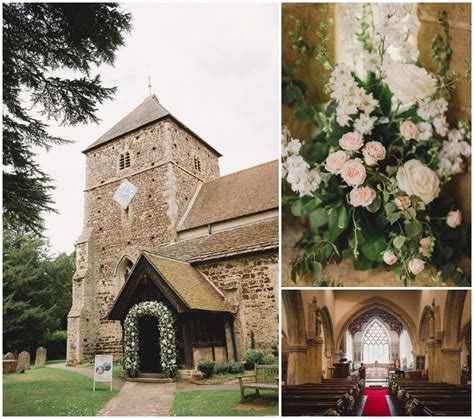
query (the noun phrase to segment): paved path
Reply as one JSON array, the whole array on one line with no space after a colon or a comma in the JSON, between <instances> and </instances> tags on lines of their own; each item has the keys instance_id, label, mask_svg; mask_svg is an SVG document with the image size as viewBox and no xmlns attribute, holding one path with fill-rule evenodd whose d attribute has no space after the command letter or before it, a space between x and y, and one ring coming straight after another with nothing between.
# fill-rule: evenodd
<instances>
[{"instance_id":1,"label":"paved path","mask_svg":"<svg viewBox=\"0 0 474 419\"><path fill-rule=\"evenodd\" d=\"M97 416L170 416L171 412L171 407L176 389L176 383L157 384L134 382L126 382L117 396L107 402L105 406L97 413Z\"/></svg>"},{"instance_id":2,"label":"paved path","mask_svg":"<svg viewBox=\"0 0 474 419\"><path fill-rule=\"evenodd\" d=\"M87 377L93 379L93 375L94 371L90 368L72 367L66 366L65 363L57 363L55 364L48 364L47 367L55 368L78 373ZM125 385L126 381L119 377L113 377L112 387L119 390ZM92 387L92 380L91 385Z\"/></svg>"}]
</instances>

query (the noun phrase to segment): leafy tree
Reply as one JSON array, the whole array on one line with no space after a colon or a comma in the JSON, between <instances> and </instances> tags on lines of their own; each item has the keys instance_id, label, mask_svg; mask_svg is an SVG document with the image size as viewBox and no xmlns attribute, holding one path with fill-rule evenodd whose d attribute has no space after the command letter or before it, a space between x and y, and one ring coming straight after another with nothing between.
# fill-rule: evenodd
<instances>
[{"instance_id":1,"label":"leafy tree","mask_svg":"<svg viewBox=\"0 0 474 419\"><path fill-rule=\"evenodd\" d=\"M45 240L32 233L26 233L4 229L3 290L4 295L3 310L4 351L11 350L35 349L38 343L43 341L46 336L59 329L65 329L69 309L71 305L71 280L75 266L75 253L69 255L63 254L53 257L48 254L49 248Z\"/></svg>"},{"instance_id":2,"label":"leafy tree","mask_svg":"<svg viewBox=\"0 0 474 419\"><path fill-rule=\"evenodd\" d=\"M116 50L124 44L124 33L131 30L131 14L122 12L117 3L3 3L3 166L4 221L10 226L40 232L42 223L41 211L54 211L50 193L53 188L50 177L42 171L35 159L35 148L49 149L53 144L64 144L70 141L48 134L48 125L39 118L58 121L63 125L73 126L80 123L98 122L97 106L113 96L117 87L104 87L99 75L92 74L102 62L113 66Z\"/></svg>"}]
</instances>

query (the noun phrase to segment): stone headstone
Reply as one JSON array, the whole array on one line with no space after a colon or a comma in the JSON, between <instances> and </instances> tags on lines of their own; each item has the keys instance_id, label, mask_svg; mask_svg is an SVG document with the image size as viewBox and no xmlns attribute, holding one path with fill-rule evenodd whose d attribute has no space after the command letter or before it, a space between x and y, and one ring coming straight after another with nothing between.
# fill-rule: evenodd
<instances>
[{"instance_id":1,"label":"stone headstone","mask_svg":"<svg viewBox=\"0 0 474 419\"><path fill-rule=\"evenodd\" d=\"M4 355L3 360L14 360L15 358L13 353L12 352L8 352L8 353Z\"/></svg>"},{"instance_id":2,"label":"stone headstone","mask_svg":"<svg viewBox=\"0 0 474 419\"><path fill-rule=\"evenodd\" d=\"M43 368L45 367L47 351L46 348L42 347L39 347L36 352L35 364L35 368Z\"/></svg>"},{"instance_id":3,"label":"stone headstone","mask_svg":"<svg viewBox=\"0 0 474 419\"><path fill-rule=\"evenodd\" d=\"M17 360L13 359L4 359L3 362L3 374L12 374L16 372L17 370Z\"/></svg>"},{"instance_id":4,"label":"stone headstone","mask_svg":"<svg viewBox=\"0 0 474 419\"><path fill-rule=\"evenodd\" d=\"M26 351L21 351L18 356L18 360L17 371L23 370L23 371L30 368L30 354Z\"/></svg>"}]
</instances>

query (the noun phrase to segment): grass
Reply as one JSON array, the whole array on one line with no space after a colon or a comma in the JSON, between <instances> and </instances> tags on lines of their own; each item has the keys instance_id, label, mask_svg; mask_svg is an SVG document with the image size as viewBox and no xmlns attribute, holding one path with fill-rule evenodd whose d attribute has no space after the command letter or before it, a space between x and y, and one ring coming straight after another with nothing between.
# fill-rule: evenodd
<instances>
[{"instance_id":1,"label":"grass","mask_svg":"<svg viewBox=\"0 0 474 419\"><path fill-rule=\"evenodd\" d=\"M274 416L278 416L278 396L277 392L267 392L261 391L259 397L249 392L245 398L244 402L240 403L240 390L217 390L213 391L197 390L181 391L176 392L172 407L173 415L180 416L262 416L267 415Z\"/></svg>"},{"instance_id":2,"label":"grass","mask_svg":"<svg viewBox=\"0 0 474 419\"><path fill-rule=\"evenodd\" d=\"M196 383L201 384L221 384L226 383L230 381L237 381L238 377L242 375L243 374L216 374L208 378L203 378L201 379Z\"/></svg>"},{"instance_id":3,"label":"grass","mask_svg":"<svg viewBox=\"0 0 474 419\"><path fill-rule=\"evenodd\" d=\"M93 416L110 399L117 394L117 390L109 391L108 385L97 383L96 392L92 392L92 379L73 372L49 368L27 370L24 374L13 374L3 376L3 416Z\"/></svg>"}]
</instances>

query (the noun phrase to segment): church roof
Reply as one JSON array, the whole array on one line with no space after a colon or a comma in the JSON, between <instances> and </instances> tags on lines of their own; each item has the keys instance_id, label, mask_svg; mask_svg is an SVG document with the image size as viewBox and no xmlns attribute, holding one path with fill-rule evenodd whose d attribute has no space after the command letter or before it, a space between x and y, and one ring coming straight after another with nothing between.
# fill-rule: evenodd
<instances>
[{"instance_id":1,"label":"church roof","mask_svg":"<svg viewBox=\"0 0 474 419\"><path fill-rule=\"evenodd\" d=\"M128 133L166 117L171 117L179 124L192 133L199 140L213 151L219 156L222 155L200 137L182 123L160 104L155 94L148 97L139 105L104 134L98 139L84 150L83 152L87 152L93 149Z\"/></svg>"},{"instance_id":2,"label":"church roof","mask_svg":"<svg viewBox=\"0 0 474 419\"><path fill-rule=\"evenodd\" d=\"M258 251L273 249L277 249L279 244L279 228L277 216L269 220L254 223L239 227L234 227L230 229L191 239L180 241L157 249L157 253L164 256L173 257L181 259L191 263L250 253Z\"/></svg>"},{"instance_id":3,"label":"church roof","mask_svg":"<svg viewBox=\"0 0 474 419\"><path fill-rule=\"evenodd\" d=\"M192 204L178 226L178 231L186 230L197 227L261 212L279 207L278 168L278 161L274 160L254 167L227 175L208 182L204 182Z\"/></svg>"}]
</instances>

